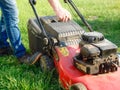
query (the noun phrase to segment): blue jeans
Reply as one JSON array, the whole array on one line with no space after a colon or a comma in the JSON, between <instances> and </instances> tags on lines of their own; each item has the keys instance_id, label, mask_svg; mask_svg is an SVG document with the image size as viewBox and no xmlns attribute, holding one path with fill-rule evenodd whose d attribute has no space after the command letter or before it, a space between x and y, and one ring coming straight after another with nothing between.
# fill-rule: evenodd
<instances>
[{"instance_id":1,"label":"blue jeans","mask_svg":"<svg viewBox=\"0 0 120 90\"><path fill-rule=\"evenodd\" d=\"M19 21L18 16L18 10L16 4L16 0L0 0L0 7L2 14L1 12L0 27L0 48L7 47L11 46L11 47L13 50L14 54L17 58L22 57L25 53L26 52L25 48L22 43L21 40L20 29L19 31L18 24Z\"/></svg>"}]
</instances>

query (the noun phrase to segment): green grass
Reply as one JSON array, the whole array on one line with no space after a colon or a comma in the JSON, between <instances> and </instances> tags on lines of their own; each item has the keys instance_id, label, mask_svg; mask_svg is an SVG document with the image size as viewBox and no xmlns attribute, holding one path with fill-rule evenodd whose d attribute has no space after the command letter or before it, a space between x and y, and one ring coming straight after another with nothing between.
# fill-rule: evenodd
<instances>
[{"instance_id":1,"label":"green grass","mask_svg":"<svg viewBox=\"0 0 120 90\"><path fill-rule=\"evenodd\" d=\"M25 64L22 65L18 63L17 59L13 56L3 56L5 57L0 57L0 90L60 90L60 87L58 81L58 75L54 72L56 71L46 73L42 73L39 68L39 67L25 65ZM120 10L120 0L74 0L77 6L86 19L95 31L98 31L103 33L107 39L115 43L118 47L118 51L120 51ZM34 16L34 14L28 2L28 0L17 0L18 7L19 11L19 15L20 21L19 26L22 34L22 40L28 52L29 50L30 52L28 40L27 26L27 22L29 18L33 18ZM49 5L47 1L48 0L38 0L37 3L37 5L35 6L39 15L42 16L50 15L54 15L54 13L52 9ZM76 14L74 14L72 18L79 23L80 23L81 26L86 29L85 27ZM69 9L67 4L65 4L61 1L63 6L69 10L71 11L71 9ZM75 12L73 11L73 9L71 13Z\"/></svg>"}]
</instances>

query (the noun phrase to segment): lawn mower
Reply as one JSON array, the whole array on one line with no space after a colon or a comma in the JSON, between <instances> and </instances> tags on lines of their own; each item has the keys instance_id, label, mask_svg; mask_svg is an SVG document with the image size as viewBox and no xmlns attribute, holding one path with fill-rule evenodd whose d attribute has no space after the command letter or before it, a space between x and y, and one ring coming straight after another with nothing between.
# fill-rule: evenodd
<instances>
[{"instance_id":1,"label":"lawn mower","mask_svg":"<svg viewBox=\"0 0 120 90\"><path fill-rule=\"evenodd\" d=\"M30 49L32 53L39 52L42 54L39 60L39 63L40 67L43 71L55 69L57 70L59 77L59 81L62 87L66 90L119 90L119 84L120 80L119 75L120 77L120 71L119 64L120 56L117 52L117 48L118 48L115 44L105 38L103 34L99 32L94 31L88 23L75 5L72 0L65 0L65 3L69 3L73 8L81 19L90 32L85 31L80 25L73 20L71 20L67 22L60 22L56 16L44 16L42 17L38 16L36 10L34 6L37 2L34 0L29 0L30 4L31 5L33 10L36 17L37 18L30 18L28 22L28 33L29 43Z\"/></svg>"}]
</instances>

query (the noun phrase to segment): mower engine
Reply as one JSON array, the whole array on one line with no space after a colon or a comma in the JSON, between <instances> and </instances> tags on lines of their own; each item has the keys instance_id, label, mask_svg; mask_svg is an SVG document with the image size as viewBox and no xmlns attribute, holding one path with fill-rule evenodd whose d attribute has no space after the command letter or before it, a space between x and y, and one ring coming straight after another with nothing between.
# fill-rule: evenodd
<instances>
[{"instance_id":1,"label":"mower engine","mask_svg":"<svg viewBox=\"0 0 120 90\"><path fill-rule=\"evenodd\" d=\"M74 59L74 64L76 67L77 68L88 74L101 74L111 72L117 71L119 63L117 53L117 46L111 42L104 38L103 34L98 32L87 32L83 34L82 35L82 41L80 43L80 50L81 48L79 55L75 56Z\"/></svg>"}]
</instances>

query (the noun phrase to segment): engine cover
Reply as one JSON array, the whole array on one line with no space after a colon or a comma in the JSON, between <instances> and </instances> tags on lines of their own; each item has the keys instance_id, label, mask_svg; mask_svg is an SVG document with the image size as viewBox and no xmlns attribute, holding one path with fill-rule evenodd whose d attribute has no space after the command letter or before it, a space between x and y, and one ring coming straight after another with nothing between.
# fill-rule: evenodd
<instances>
[{"instance_id":1,"label":"engine cover","mask_svg":"<svg viewBox=\"0 0 120 90\"><path fill-rule=\"evenodd\" d=\"M85 33L84 32L84 31L80 26L80 25L75 22L76 21L71 20L67 22L60 22L57 18L56 16L44 16L46 17L41 17L40 19L42 22L44 27L48 34L49 35L52 37L56 38L61 46L61 44L64 45L62 44L66 45L70 45L79 44L80 40L81 40L80 37L81 39L81 34Z\"/></svg>"}]
</instances>

